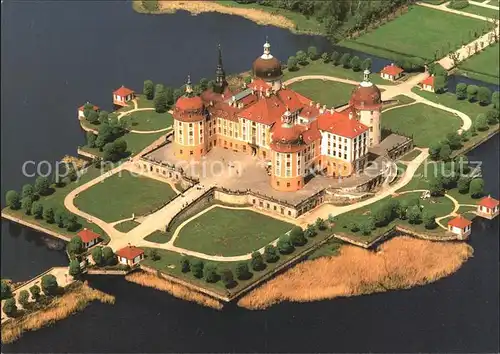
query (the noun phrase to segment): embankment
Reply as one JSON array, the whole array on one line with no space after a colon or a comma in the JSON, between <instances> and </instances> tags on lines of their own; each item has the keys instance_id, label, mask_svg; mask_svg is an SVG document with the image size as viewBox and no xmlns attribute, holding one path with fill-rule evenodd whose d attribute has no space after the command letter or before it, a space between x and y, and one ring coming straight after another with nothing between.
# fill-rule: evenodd
<instances>
[{"instance_id":1,"label":"embankment","mask_svg":"<svg viewBox=\"0 0 500 354\"><path fill-rule=\"evenodd\" d=\"M381 245L377 252L369 251L353 246L345 246L341 248L339 257L323 257L310 261L303 262L288 271L249 293L238 301L238 305L250 309L264 309L274 304L284 301L306 302L387 291L391 290L408 288L432 282L456 272L473 253L473 249L466 243L446 242L435 242L416 239L409 237L399 237L390 240Z\"/></svg>"}]
</instances>

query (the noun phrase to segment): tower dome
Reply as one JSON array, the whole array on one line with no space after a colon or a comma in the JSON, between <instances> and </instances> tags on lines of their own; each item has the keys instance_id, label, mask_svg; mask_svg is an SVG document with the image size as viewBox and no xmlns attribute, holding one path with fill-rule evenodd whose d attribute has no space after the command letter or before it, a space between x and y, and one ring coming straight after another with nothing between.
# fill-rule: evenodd
<instances>
[{"instance_id":1,"label":"tower dome","mask_svg":"<svg viewBox=\"0 0 500 354\"><path fill-rule=\"evenodd\" d=\"M254 61L252 68L254 77L262 79L268 81L273 81L278 80L282 77L282 73L281 64L279 60L271 55L270 50L271 46L267 40L264 46L264 53Z\"/></svg>"},{"instance_id":2,"label":"tower dome","mask_svg":"<svg viewBox=\"0 0 500 354\"><path fill-rule=\"evenodd\" d=\"M381 93L378 87L372 83L369 79L370 71L365 69L364 74L364 78L362 82L353 91L350 101L350 105L359 110L368 110L380 108L382 102L381 99Z\"/></svg>"},{"instance_id":3,"label":"tower dome","mask_svg":"<svg viewBox=\"0 0 500 354\"><path fill-rule=\"evenodd\" d=\"M177 120L184 121L195 121L200 120L200 116L203 116L205 108L202 99L198 96L194 94L192 88L191 83L190 76L188 76L188 80L186 84L186 90L185 95L179 97L175 104L174 111L174 116Z\"/></svg>"}]
</instances>

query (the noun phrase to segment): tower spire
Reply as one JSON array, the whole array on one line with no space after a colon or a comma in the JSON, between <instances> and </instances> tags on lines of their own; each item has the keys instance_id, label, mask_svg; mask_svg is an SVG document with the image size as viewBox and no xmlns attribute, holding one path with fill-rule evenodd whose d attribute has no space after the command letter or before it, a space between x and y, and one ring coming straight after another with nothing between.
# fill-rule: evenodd
<instances>
[{"instance_id":1,"label":"tower spire","mask_svg":"<svg viewBox=\"0 0 500 354\"><path fill-rule=\"evenodd\" d=\"M223 93L226 85L226 81L225 72L223 66L222 55L221 46L219 43L218 48L218 62L216 72L216 80L214 88L214 91L218 93Z\"/></svg>"},{"instance_id":2,"label":"tower spire","mask_svg":"<svg viewBox=\"0 0 500 354\"><path fill-rule=\"evenodd\" d=\"M264 47L264 52L262 56L263 59L271 59L272 57L270 50L271 46L268 40L268 38L266 35L266 41L263 47Z\"/></svg>"},{"instance_id":3,"label":"tower spire","mask_svg":"<svg viewBox=\"0 0 500 354\"><path fill-rule=\"evenodd\" d=\"M363 73L363 80L360 84L360 86L367 87L369 87L373 85L371 81L370 80L370 73L371 73L369 69L365 69Z\"/></svg>"},{"instance_id":4,"label":"tower spire","mask_svg":"<svg viewBox=\"0 0 500 354\"><path fill-rule=\"evenodd\" d=\"M187 79L185 91L187 97L191 97L193 93L193 90L191 84L191 79L189 74L187 77Z\"/></svg>"}]
</instances>

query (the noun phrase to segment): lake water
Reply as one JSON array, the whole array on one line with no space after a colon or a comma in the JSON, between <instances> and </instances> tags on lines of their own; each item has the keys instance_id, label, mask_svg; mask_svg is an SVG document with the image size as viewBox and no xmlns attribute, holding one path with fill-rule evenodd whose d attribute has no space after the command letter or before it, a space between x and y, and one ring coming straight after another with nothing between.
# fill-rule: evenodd
<instances>
[{"instance_id":1,"label":"lake water","mask_svg":"<svg viewBox=\"0 0 500 354\"><path fill-rule=\"evenodd\" d=\"M430 285L409 290L304 304L286 303L275 306L266 311L247 311L232 305L219 312L171 297L166 293L144 288L114 277L91 277L91 285L117 296L116 305L91 304L85 311L45 329L27 334L15 344L2 346L2 352L345 352L498 352L498 268L498 220L474 222L471 242L476 255L454 275ZM2 102L1 108L2 197L7 189L17 189L30 180L22 175L22 165L27 160L55 162L65 154L75 154L77 145L84 142L76 116L76 109L87 100L111 110L111 92L122 84L140 90L145 78L173 86L181 85L189 73L194 80L213 77L216 61L216 44L222 43L226 72L239 72L249 69L254 58L260 55L265 37L269 36L273 54L284 60L298 50L315 44L319 50L332 48L324 38L294 35L287 31L271 27L260 27L245 19L217 14L206 14L195 17L182 13L172 16L139 15L133 12L128 2L14 2L5 1L2 5ZM40 234L2 221L1 275L19 281L35 275L52 266L67 264L64 252L50 249ZM498 163L499 139L494 138L469 154L469 158L484 161L483 172L489 192L498 196Z\"/></svg>"}]
</instances>

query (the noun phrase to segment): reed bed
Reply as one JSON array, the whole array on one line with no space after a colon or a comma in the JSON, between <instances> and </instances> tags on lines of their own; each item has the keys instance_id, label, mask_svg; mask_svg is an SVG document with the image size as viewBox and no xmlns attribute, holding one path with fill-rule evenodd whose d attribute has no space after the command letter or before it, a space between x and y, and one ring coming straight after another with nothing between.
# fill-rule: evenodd
<instances>
[{"instance_id":1,"label":"reed bed","mask_svg":"<svg viewBox=\"0 0 500 354\"><path fill-rule=\"evenodd\" d=\"M158 12L163 13L174 13L179 10L187 11L193 14L198 14L206 12L216 12L224 14L241 16L250 20L260 25L270 25L287 29L294 29L295 25L294 22L281 15L272 14L268 12L257 9L225 6L211 1L183 1L161 0L157 2L159 6Z\"/></svg>"},{"instance_id":2,"label":"reed bed","mask_svg":"<svg viewBox=\"0 0 500 354\"><path fill-rule=\"evenodd\" d=\"M344 296L351 296L397 289L404 289L432 282L449 275L458 270L466 260L472 256L474 249L465 243L434 242L406 237L398 237L385 242L377 252L369 251L353 246L343 246L340 251L340 255L335 257L323 257L302 263L251 292L238 301L239 306L249 309L263 309L282 301L308 302Z\"/></svg>"},{"instance_id":3,"label":"reed bed","mask_svg":"<svg viewBox=\"0 0 500 354\"><path fill-rule=\"evenodd\" d=\"M167 292L176 297L182 299L198 303L198 304L220 310L223 306L221 302L207 295L195 291L185 286L173 282L149 273L141 272L137 272L126 275L125 280L144 286Z\"/></svg>"},{"instance_id":4,"label":"reed bed","mask_svg":"<svg viewBox=\"0 0 500 354\"><path fill-rule=\"evenodd\" d=\"M3 344L11 343L20 338L24 331L34 331L68 317L76 312L81 311L92 301L98 300L104 303L114 304L115 297L91 288L85 283L77 283L70 288L66 293L59 297L55 297L45 308L40 309L18 318L15 318L2 325L1 334L1 340Z\"/></svg>"}]
</instances>

